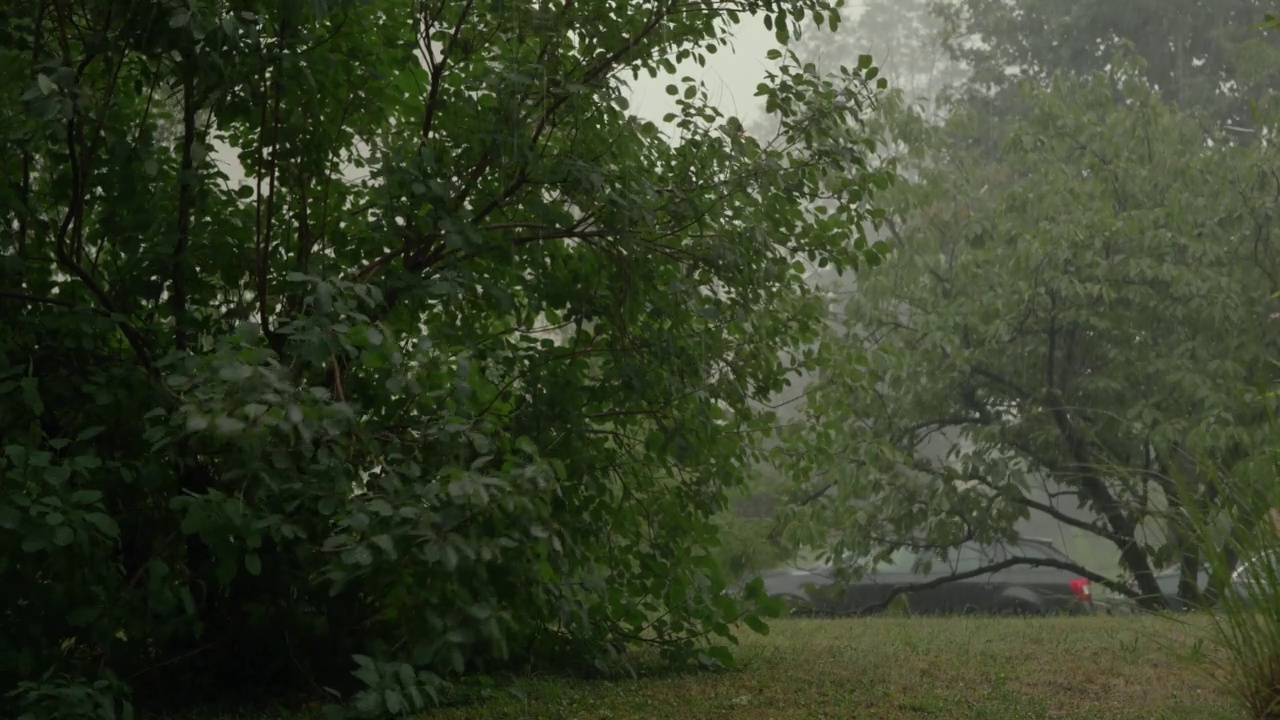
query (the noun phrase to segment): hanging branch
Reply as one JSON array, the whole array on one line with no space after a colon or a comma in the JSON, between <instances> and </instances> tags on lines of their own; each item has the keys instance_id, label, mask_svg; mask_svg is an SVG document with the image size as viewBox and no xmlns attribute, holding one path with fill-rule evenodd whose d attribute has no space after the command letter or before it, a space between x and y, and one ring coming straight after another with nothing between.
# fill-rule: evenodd
<instances>
[{"instance_id":1,"label":"hanging branch","mask_svg":"<svg viewBox=\"0 0 1280 720\"><path fill-rule=\"evenodd\" d=\"M255 221L257 230L256 259L256 291L258 299L259 324L264 334L271 338L269 295L270 258L275 209L277 168L279 157L279 145L280 139L283 61L288 31L288 21L282 14L277 40L279 44L279 55L272 71L264 71L263 86L263 102L259 136L259 164L256 183L257 201ZM264 200L262 189L262 174L264 161L267 169L267 192ZM270 117L268 117L267 83L266 76L271 74L271 92ZM263 157L268 145L271 149L269 158Z\"/></svg>"},{"instance_id":2,"label":"hanging branch","mask_svg":"<svg viewBox=\"0 0 1280 720\"><path fill-rule=\"evenodd\" d=\"M197 104L195 96L195 77L196 69L190 49L183 52L181 70L183 74L182 97L182 120L181 163L178 175L178 206L177 233L172 258L172 290L170 297L175 326L175 346L180 352L188 347L186 271L196 185L193 148L196 141L197 130L196 126Z\"/></svg>"}]
</instances>

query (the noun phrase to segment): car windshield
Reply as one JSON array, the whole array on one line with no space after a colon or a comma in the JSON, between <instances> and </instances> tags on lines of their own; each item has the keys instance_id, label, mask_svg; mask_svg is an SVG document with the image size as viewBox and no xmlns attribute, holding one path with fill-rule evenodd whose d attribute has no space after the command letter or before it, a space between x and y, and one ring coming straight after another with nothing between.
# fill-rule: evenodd
<instances>
[{"instance_id":1,"label":"car windshield","mask_svg":"<svg viewBox=\"0 0 1280 720\"><path fill-rule=\"evenodd\" d=\"M970 543L966 543L946 553L947 557L943 559L940 552L934 555L932 562L934 572L942 572L959 573L971 571L990 565L1000 560L997 548L993 547L985 547Z\"/></svg>"},{"instance_id":2,"label":"car windshield","mask_svg":"<svg viewBox=\"0 0 1280 720\"><path fill-rule=\"evenodd\" d=\"M1007 555L1013 557L1040 558L1069 562L1072 560L1066 554L1054 546L1048 541L1042 540L1024 539L1019 542L1005 542L1000 544Z\"/></svg>"}]
</instances>

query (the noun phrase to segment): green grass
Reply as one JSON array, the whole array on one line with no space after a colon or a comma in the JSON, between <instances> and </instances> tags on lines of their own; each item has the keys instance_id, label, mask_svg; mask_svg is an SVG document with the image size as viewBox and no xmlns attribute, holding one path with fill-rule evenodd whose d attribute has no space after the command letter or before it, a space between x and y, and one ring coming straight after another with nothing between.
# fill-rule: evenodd
<instances>
[{"instance_id":1,"label":"green grass","mask_svg":"<svg viewBox=\"0 0 1280 720\"><path fill-rule=\"evenodd\" d=\"M425 715L420 720L791 720L1241 720L1242 716L1215 673L1223 658L1210 649L1211 621L1204 617L1186 620L1147 616L1090 616L1040 619L956 618L793 619L773 621L767 638L745 632L738 653L740 668L721 672L674 673L653 665L637 679L587 681L535 676L492 687L486 699ZM237 716L243 720L313 720L323 716L315 709L308 712L285 712Z\"/></svg>"},{"instance_id":2,"label":"green grass","mask_svg":"<svg viewBox=\"0 0 1280 720\"><path fill-rule=\"evenodd\" d=\"M775 621L769 637L745 636L740 652L741 668L726 672L678 674L656 672L637 679L590 681L543 678L525 679L479 703L429 714L431 720L563 719L567 720L698 719L773 720L837 718L882 719L1004 720L1056 718L1063 720L1156 720L1161 719L1214 720L1240 717L1213 677L1204 634L1207 624L1138 616L1037 619L835 619Z\"/></svg>"}]
</instances>

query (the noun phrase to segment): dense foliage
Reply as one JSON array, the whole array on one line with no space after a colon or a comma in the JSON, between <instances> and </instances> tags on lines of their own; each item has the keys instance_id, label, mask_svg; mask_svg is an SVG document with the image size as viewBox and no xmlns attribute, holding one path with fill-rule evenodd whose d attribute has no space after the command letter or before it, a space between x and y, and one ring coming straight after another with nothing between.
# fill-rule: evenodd
<instances>
[{"instance_id":1,"label":"dense foliage","mask_svg":"<svg viewBox=\"0 0 1280 720\"><path fill-rule=\"evenodd\" d=\"M1018 79L1046 80L1059 71L1086 74L1104 70L1116 52L1127 49L1145 60L1141 76L1160 90L1165 101L1207 111L1214 120L1249 130L1262 119L1255 116L1258 104L1268 105L1280 82L1280 47L1275 30L1260 32L1257 25L1274 6L1269 0L1134 0L1123 2L1084 0L1066 5L1055 0L931 0L931 8L944 25L940 37L947 52L973 73L959 93L970 103L991 104L991 110L1007 112L1018 104Z\"/></svg>"},{"instance_id":2,"label":"dense foliage","mask_svg":"<svg viewBox=\"0 0 1280 720\"><path fill-rule=\"evenodd\" d=\"M934 0L869 0L860 5L860 11L855 21L847 23L837 34L806 34L797 44L797 53L821 67L836 67L863 53L873 54L891 86L909 102L931 105L939 94L964 82L970 74L962 61L951 52L943 41L947 26L937 12Z\"/></svg>"},{"instance_id":3,"label":"dense foliage","mask_svg":"<svg viewBox=\"0 0 1280 720\"><path fill-rule=\"evenodd\" d=\"M1196 502L1200 517L1225 504L1220 474L1254 483L1268 438L1277 340L1273 301L1279 269L1273 230L1275 148L1259 145L1239 147L1206 132L1202 116L1169 106L1144 79L1140 62L1120 57L1109 71L1085 79L1060 73L1047 88L1028 81L1020 88L1027 113L998 120L959 108L944 125L920 134L916 179L895 189L889 226L895 259L872 277L862 279L848 304L846 329L827 340L846 359L828 364L822 385L809 396L808 452L791 454L806 505L794 510L799 541L861 551L911 540L942 544L1004 536L1033 510L1105 539L1116 547L1124 573L1145 594L1159 596L1150 573L1182 561L1192 593L1202 558L1177 505ZM1135 592L1125 581L1080 570L1124 593Z\"/></svg>"},{"instance_id":4,"label":"dense foliage","mask_svg":"<svg viewBox=\"0 0 1280 720\"><path fill-rule=\"evenodd\" d=\"M879 260L863 234L872 195L892 178L865 161L872 146L860 122L878 87L869 58L828 79L784 53L759 92L781 129L770 143L744 136L692 78L670 79L677 110L661 126L627 112L626 81L669 74L725 44L731 26L753 13L785 43L805 25L835 25L838 16L827 0L598 2L346 0L296 2L12 0L0 10L3 80L0 216L9 230L0 249L0 561L0 686L18 689L0 702L4 716L109 718L129 713L129 697L149 707L249 696L286 687L340 690L359 715L411 712L430 703L450 677L534 663L610 669L627 643L656 644L672 659L722 663L737 620L762 630L757 610L721 593L713 517L745 475L756 435L771 422L759 403L810 357L827 302L802 279L811 264L846 270Z\"/></svg>"}]
</instances>

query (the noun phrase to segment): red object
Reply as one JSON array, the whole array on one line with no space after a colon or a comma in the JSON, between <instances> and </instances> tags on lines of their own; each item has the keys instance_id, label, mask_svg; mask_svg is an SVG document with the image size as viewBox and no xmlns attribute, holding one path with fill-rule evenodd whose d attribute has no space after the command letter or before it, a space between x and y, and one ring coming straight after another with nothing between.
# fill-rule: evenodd
<instances>
[{"instance_id":1,"label":"red object","mask_svg":"<svg viewBox=\"0 0 1280 720\"><path fill-rule=\"evenodd\" d=\"M1077 599L1083 602L1091 602L1092 598L1091 587L1091 582L1085 578L1077 578L1070 581L1069 585L1072 592Z\"/></svg>"}]
</instances>

